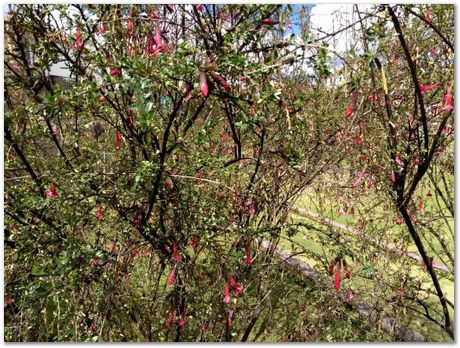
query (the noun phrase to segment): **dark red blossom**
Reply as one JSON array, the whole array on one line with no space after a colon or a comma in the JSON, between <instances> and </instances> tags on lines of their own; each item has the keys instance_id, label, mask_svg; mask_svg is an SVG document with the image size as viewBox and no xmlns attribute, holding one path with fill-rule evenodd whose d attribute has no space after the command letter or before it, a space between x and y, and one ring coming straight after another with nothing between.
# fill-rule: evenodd
<instances>
[{"instance_id":1,"label":"dark red blossom","mask_svg":"<svg viewBox=\"0 0 460 348\"><path fill-rule=\"evenodd\" d=\"M238 295L242 293L244 289L244 287L236 282L232 276L230 279L231 285L234 289L235 290L235 294Z\"/></svg>"},{"instance_id":2,"label":"dark red blossom","mask_svg":"<svg viewBox=\"0 0 460 348\"><path fill-rule=\"evenodd\" d=\"M116 133L116 137L115 150L118 151L119 151L121 147L121 144L122 134L119 132Z\"/></svg>"},{"instance_id":3,"label":"dark red blossom","mask_svg":"<svg viewBox=\"0 0 460 348\"><path fill-rule=\"evenodd\" d=\"M57 188L56 184L52 183L48 191L45 191L45 196L51 197L55 197L58 196Z\"/></svg>"},{"instance_id":4,"label":"dark red blossom","mask_svg":"<svg viewBox=\"0 0 460 348\"><path fill-rule=\"evenodd\" d=\"M265 18L267 19L263 19L263 23L267 25L276 25L280 23L278 22L280 21L269 18Z\"/></svg>"},{"instance_id":5,"label":"dark red blossom","mask_svg":"<svg viewBox=\"0 0 460 348\"><path fill-rule=\"evenodd\" d=\"M334 285L336 290L339 290L340 288L340 283L341 279L340 272L341 266L339 261L336 272L335 277Z\"/></svg>"},{"instance_id":6,"label":"dark red blossom","mask_svg":"<svg viewBox=\"0 0 460 348\"><path fill-rule=\"evenodd\" d=\"M225 295L223 301L225 303L229 303L231 298L230 297L230 293L229 286L228 282L226 282L225 287Z\"/></svg>"},{"instance_id":7,"label":"dark red blossom","mask_svg":"<svg viewBox=\"0 0 460 348\"><path fill-rule=\"evenodd\" d=\"M122 72L120 71L122 70L116 67L111 67L110 70L110 75L112 76L116 76L121 75Z\"/></svg>"},{"instance_id":8,"label":"dark red blossom","mask_svg":"<svg viewBox=\"0 0 460 348\"><path fill-rule=\"evenodd\" d=\"M175 275L175 269L176 271L175 267L174 267L168 278L167 284L170 285L173 283Z\"/></svg>"}]
</instances>

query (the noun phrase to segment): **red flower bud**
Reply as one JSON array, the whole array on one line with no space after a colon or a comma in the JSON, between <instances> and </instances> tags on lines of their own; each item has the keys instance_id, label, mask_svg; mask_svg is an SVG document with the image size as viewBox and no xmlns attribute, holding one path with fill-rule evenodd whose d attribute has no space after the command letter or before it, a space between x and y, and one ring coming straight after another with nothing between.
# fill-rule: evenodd
<instances>
[{"instance_id":1,"label":"red flower bud","mask_svg":"<svg viewBox=\"0 0 460 348\"><path fill-rule=\"evenodd\" d=\"M341 281L340 274L340 264L339 262L337 269L335 277L334 286L335 284L335 289L338 290L340 289L340 279Z\"/></svg>"},{"instance_id":2,"label":"red flower bud","mask_svg":"<svg viewBox=\"0 0 460 348\"><path fill-rule=\"evenodd\" d=\"M272 18L265 18L267 19L263 19L263 23L267 25L275 25L279 24L279 21L271 19Z\"/></svg>"},{"instance_id":3,"label":"red flower bud","mask_svg":"<svg viewBox=\"0 0 460 348\"><path fill-rule=\"evenodd\" d=\"M427 8L425 16L425 21L427 25L430 25L431 23L431 19L430 10Z\"/></svg>"},{"instance_id":4,"label":"red flower bud","mask_svg":"<svg viewBox=\"0 0 460 348\"><path fill-rule=\"evenodd\" d=\"M200 77L200 89L203 96L206 97L208 96L209 91L207 83L206 76L204 71L200 71L199 75Z\"/></svg>"},{"instance_id":5,"label":"red flower bud","mask_svg":"<svg viewBox=\"0 0 460 348\"><path fill-rule=\"evenodd\" d=\"M97 211L96 213L96 217L98 218L98 222L99 224L102 216L101 206L99 206Z\"/></svg>"},{"instance_id":6,"label":"red flower bud","mask_svg":"<svg viewBox=\"0 0 460 348\"><path fill-rule=\"evenodd\" d=\"M116 135L116 139L115 150L118 151L119 151L121 147L121 143L122 135L120 132L117 132Z\"/></svg>"},{"instance_id":7,"label":"red flower bud","mask_svg":"<svg viewBox=\"0 0 460 348\"><path fill-rule=\"evenodd\" d=\"M175 269L174 267L168 278L167 284L170 285L173 283L175 275Z\"/></svg>"}]
</instances>

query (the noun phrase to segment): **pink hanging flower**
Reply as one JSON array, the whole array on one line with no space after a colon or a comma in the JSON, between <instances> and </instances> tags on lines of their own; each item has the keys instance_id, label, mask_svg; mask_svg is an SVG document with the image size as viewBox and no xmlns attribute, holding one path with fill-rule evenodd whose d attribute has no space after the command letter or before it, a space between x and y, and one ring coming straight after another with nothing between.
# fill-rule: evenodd
<instances>
[{"instance_id":1,"label":"pink hanging flower","mask_svg":"<svg viewBox=\"0 0 460 348\"><path fill-rule=\"evenodd\" d=\"M196 8L198 11L202 11L203 9L203 5L199 4L197 6L196 4Z\"/></svg>"},{"instance_id":2,"label":"pink hanging flower","mask_svg":"<svg viewBox=\"0 0 460 348\"><path fill-rule=\"evenodd\" d=\"M84 44L81 37L81 32L80 27L78 24L76 31L76 48L78 51L82 51L84 47Z\"/></svg>"},{"instance_id":3,"label":"pink hanging flower","mask_svg":"<svg viewBox=\"0 0 460 348\"><path fill-rule=\"evenodd\" d=\"M348 106L345 112L345 119L349 118L353 112L353 108L352 106Z\"/></svg>"},{"instance_id":4,"label":"pink hanging flower","mask_svg":"<svg viewBox=\"0 0 460 348\"><path fill-rule=\"evenodd\" d=\"M229 329L232 328L232 315L233 311L229 311L227 322L227 325Z\"/></svg>"},{"instance_id":5,"label":"pink hanging flower","mask_svg":"<svg viewBox=\"0 0 460 348\"><path fill-rule=\"evenodd\" d=\"M45 191L45 196L50 197L56 197L58 196L57 187L54 183L52 183L48 191Z\"/></svg>"},{"instance_id":6,"label":"pink hanging flower","mask_svg":"<svg viewBox=\"0 0 460 348\"><path fill-rule=\"evenodd\" d=\"M422 95L423 94L430 90L435 89L441 85L441 83L437 82L439 83L432 84L434 85L430 85L424 86L426 85L420 84L419 87Z\"/></svg>"},{"instance_id":7,"label":"pink hanging flower","mask_svg":"<svg viewBox=\"0 0 460 348\"><path fill-rule=\"evenodd\" d=\"M391 175L391 181L394 186L396 183L396 176L394 171L392 168Z\"/></svg>"},{"instance_id":8,"label":"pink hanging flower","mask_svg":"<svg viewBox=\"0 0 460 348\"><path fill-rule=\"evenodd\" d=\"M99 205L97 212L96 211L96 216L98 219L98 223L100 223L102 215L101 205L100 207Z\"/></svg>"},{"instance_id":9,"label":"pink hanging flower","mask_svg":"<svg viewBox=\"0 0 460 348\"><path fill-rule=\"evenodd\" d=\"M170 310L169 317L169 319L168 324L171 325L173 324L174 318L174 307L173 304Z\"/></svg>"},{"instance_id":10,"label":"pink hanging flower","mask_svg":"<svg viewBox=\"0 0 460 348\"><path fill-rule=\"evenodd\" d=\"M121 147L121 144L122 134L119 132L116 133L116 137L115 150L118 151L119 151Z\"/></svg>"},{"instance_id":11,"label":"pink hanging flower","mask_svg":"<svg viewBox=\"0 0 460 348\"><path fill-rule=\"evenodd\" d=\"M117 76L121 75L122 72L120 71L122 70L116 67L111 67L110 70L110 75L113 76Z\"/></svg>"},{"instance_id":12,"label":"pink hanging flower","mask_svg":"<svg viewBox=\"0 0 460 348\"><path fill-rule=\"evenodd\" d=\"M431 23L431 17L430 10L427 8L425 15L425 21L427 25L430 25Z\"/></svg>"},{"instance_id":13,"label":"pink hanging flower","mask_svg":"<svg viewBox=\"0 0 460 348\"><path fill-rule=\"evenodd\" d=\"M356 136L355 139L355 144L359 146L363 144L363 140L361 136Z\"/></svg>"},{"instance_id":14,"label":"pink hanging flower","mask_svg":"<svg viewBox=\"0 0 460 348\"><path fill-rule=\"evenodd\" d=\"M98 34L104 34L106 31L105 23L104 22L104 18L102 18L101 21L100 28L98 32Z\"/></svg>"},{"instance_id":15,"label":"pink hanging flower","mask_svg":"<svg viewBox=\"0 0 460 348\"><path fill-rule=\"evenodd\" d=\"M398 215L397 218L396 222L399 226L400 225L404 223L404 221L401 216Z\"/></svg>"},{"instance_id":16,"label":"pink hanging flower","mask_svg":"<svg viewBox=\"0 0 460 348\"><path fill-rule=\"evenodd\" d=\"M226 282L225 289L225 296L223 300L224 303L229 303L231 298L230 297L230 293L229 286L228 282Z\"/></svg>"},{"instance_id":17,"label":"pink hanging flower","mask_svg":"<svg viewBox=\"0 0 460 348\"><path fill-rule=\"evenodd\" d=\"M361 181L364 176L364 171L361 171L357 172L355 176L355 180L352 186L354 188L356 188Z\"/></svg>"},{"instance_id":18,"label":"pink hanging flower","mask_svg":"<svg viewBox=\"0 0 460 348\"><path fill-rule=\"evenodd\" d=\"M218 74L213 71L210 71L209 73L213 80L222 85L225 90L229 90L230 88L230 87L228 83L225 78Z\"/></svg>"},{"instance_id":19,"label":"pink hanging flower","mask_svg":"<svg viewBox=\"0 0 460 348\"><path fill-rule=\"evenodd\" d=\"M155 41L157 48L157 49L162 47L162 37L158 25L155 29Z\"/></svg>"},{"instance_id":20,"label":"pink hanging flower","mask_svg":"<svg viewBox=\"0 0 460 348\"><path fill-rule=\"evenodd\" d=\"M168 278L167 285L168 283L168 287L169 286L173 283L175 275L175 272L176 268L174 267Z\"/></svg>"},{"instance_id":21,"label":"pink hanging flower","mask_svg":"<svg viewBox=\"0 0 460 348\"><path fill-rule=\"evenodd\" d=\"M397 154L395 158L395 161L397 164L402 166L403 164L403 162L400 154Z\"/></svg>"},{"instance_id":22,"label":"pink hanging flower","mask_svg":"<svg viewBox=\"0 0 460 348\"><path fill-rule=\"evenodd\" d=\"M208 86L205 73L204 71L200 71L199 73L200 81L200 88L201 92L204 97L207 97L209 92Z\"/></svg>"},{"instance_id":23,"label":"pink hanging flower","mask_svg":"<svg viewBox=\"0 0 460 348\"><path fill-rule=\"evenodd\" d=\"M348 290L346 293L345 298L347 302L349 302L353 301L354 297L354 294L352 290Z\"/></svg>"},{"instance_id":24,"label":"pink hanging flower","mask_svg":"<svg viewBox=\"0 0 460 348\"><path fill-rule=\"evenodd\" d=\"M452 96L450 92L448 92L445 96L445 104L443 108L442 109L443 111L447 111L454 110L454 108L452 104Z\"/></svg>"},{"instance_id":25,"label":"pink hanging flower","mask_svg":"<svg viewBox=\"0 0 460 348\"><path fill-rule=\"evenodd\" d=\"M236 282L232 276L230 279L231 285L234 289L235 290L235 294L238 295L242 293L244 289L244 287Z\"/></svg>"}]
</instances>

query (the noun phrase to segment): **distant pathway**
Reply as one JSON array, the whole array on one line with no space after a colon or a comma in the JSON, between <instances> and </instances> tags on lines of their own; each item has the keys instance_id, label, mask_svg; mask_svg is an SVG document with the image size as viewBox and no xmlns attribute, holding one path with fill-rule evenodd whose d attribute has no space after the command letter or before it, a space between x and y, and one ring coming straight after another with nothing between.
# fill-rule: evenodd
<instances>
[{"instance_id":1,"label":"distant pathway","mask_svg":"<svg viewBox=\"0 0 460 348\"><path fill-rule=\"evenodd\" d=\"M330 219L327 218L317 213L301 208L293 208L292 211L300 215L306 216L315 220L323 224L329 225L347 232L352 235L358 237L362 238L377 245L385 248L401 256L405 256L417 261L421 264L423 264L423 260L422 257L415 253L411 252L407 252L399 248L393 243L388 242L388 243L382 241L376 238L371 237L359 231ZM443 273L448 274L453 274L451 270L447 266L440 264L433 263L433 268Z\"/></svg>"}]
</instances>

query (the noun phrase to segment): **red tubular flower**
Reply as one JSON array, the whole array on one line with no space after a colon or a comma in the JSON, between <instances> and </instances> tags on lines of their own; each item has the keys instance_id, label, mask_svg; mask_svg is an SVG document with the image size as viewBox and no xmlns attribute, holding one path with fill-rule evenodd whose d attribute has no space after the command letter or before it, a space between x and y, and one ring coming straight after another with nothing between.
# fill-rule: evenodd
<instances>
[{"instance_id":1,"label":"red tubular flower","mask_svg":"<svg viewBox=\"0 0 460 348\"><path fill-rule=\"evenodd\" d=\"M335 282L334 280L335 289L338 290L340 289L340 279L341 281L340 274L340 270L341 266L339 262L335 276Z\"/></svg>"},{"instance_id":2,"label":"red tubular flower","mask_svg":"<svg viewBox=\"0 0 460 348\"><path fill-rule=\"evenodd\" d=\"M252 262L250 254L250 240L248 239L246 243L246 255L245 264L248 265L248 266L252 264Z\"/></svg>"},{"instance_id":3,"label":"red tubular flower","mask_svg":"<svg viewBox=\"0 0 460 348\"><path fill-rule=\"evenodd\" d=\"M45 191L45 196L51 197L55 197L58 196L57 190L57 186L53 183L50 185L50 189L47 191Z\"/></svg>"},{"instance_id":4,"label":"red tubular flower","mask_svg":"<svg viewBox=\"0 0 460 348\"><path fill-rule=\"evenodd\" d=\"M359 146L363 144L363 140L361 136L356 136L355 139L355 144Z\"/></svg>"},{"instance_id":5,"label":"red tubular flower","mask_svg":"<svg viewBox=\"0 0 460 348\"><path fill-rule=\"evenodd\" d=\"M102 18L101 21L100 28L98 32L98 34L104 34L106 31L105 23L104 22L104 18Z\"/></svg>"},{"instance_id":6,"label":"red tubular flower","mask_svg":"<svg viewBox=\"0 0 460 348\"><path fill-rule=\"evenodd\" d=\"M350 277L350 272L349 272L347 264L345 260L342 260L344 272L347 279L351 278Z\"/></svg>"},{"instance_id":7,"label":"red tubular flower","mask_svg":"<svg viewBox=\"0 0 460 348\"><path fill-rule=\"evenodd\" d=\"M173 242L173 257L177 262L180 261L181 257L178 253L177 248L177 243L175 239Z\"/></svg>"},{"instance_id":8,"label":"red tubular flower","mask_svg":"<svg viewBox=\"0 0 460 348\"><path fill-rule=\"evenodd\" d=\"M352 290L348 290L346 293L346 294L345 298L347 302L349 302L353 301L354 297L354 294Z\"/></svg>"},{"instance_id":9,"label":"red tubular flower","mask_svg":"<svg viewBox=\"0 0 460 348\"><path fill-rule=\"evenodd\" d=\"M419 197L419 209L417 210L422 211L423 211L423 204L422 199L423 198Z\"/></svg>"},{"instance_id":10,"label":"red tubular flower","mask_svg":"<svg viewBox=\"0 0 460 348\"><path fill-rule=\"evenodd\" d=\"M209 91L207 83L206 76L204 71L200 71L199 75L200 79L200 89L203 96L206 97L208 96Z\"/></svg>"},{"instance_id":11,"label":"red tubular flower","mask_svg":"<svg viewBox=\"0 0 460 348\"><path fill-rule=\"evenodd\" d=\"M197 251L197 250L199 247L199 243L201 239L201 237L196 235L189 241L189 243L193 248L196 253Z\"/></svg>"},{"instance_id":12,"label":"red tubular flower","mask_svg":"<svg viewBox=\"0 0 460 348\"><path fill-rule=\"evenodd\" d=\"M198 11L202 11L203 9L203 5L199 4L197 6L196 4L196 8Z\"/></svg>"},{"instance_id":13,"label":"red tubular flower","mask_svg":"<svg viewBox=\"0 0 460 348\"><path fill-rule=\"evenodd\" d=\"M441 85L441 83L437 82L439 83L432 84L434 85L430 85L424 86L426 85L420 84L419 87L422 95L423 94L430 90L435 89Z\"/></svg>"},{"instance_id":14,"label":"red tubular flower","mask_svg":"<svg viewBox=\"0 0 460 348\"><path fill-rule=\"evenodd\" d=\"M225 296L223 300L224 303L229 303L231 298L230 297L230 293L229 286L228 282L226 282L225 287Z\"/></svg>"},{"instance_id":15,"label":"red tubular flower","mask_svg":"<svg viewBox=\"0 0 460 348\"><path fill-rule=\"evenodd\" d=\"M155 29L155 42L157 46L157 49L162 47L162 39L160 31L158 25Z\"/></svg>"},{"instance_id":16,"label":"red tubular flower","mask_svg":"<svg viewBox=\"0 0 460 348\"><path fill-rule=\"evenodd\" d=\"M230 279L231 285L234 289L235 290L235 294L238 295L242 293L244 289L244 287L236 282L233 278L232 276Z\"/></svg>"},{"instance_id":17,"label":"red tubular flower","mask_svg":"<svg viewBox=\"0 0 460 348\"><path fill-rule=\"evenodd\" d=\"M430 10L427 8L425 16L425 21L427 24L428 25L432 24L431 23L431 17Z\"/></svg>"},{"instance_id":18,"label":"red tubular flower","mask_svg":"<svg viewBox=\"0 0 460 348\"><path fill-rule=\"evenodd\" d=\"M121 143L122 135L120 132L117 132L116 135L116 139L115 150L118 151L119 151L121 147Z\"/></svg>"},{"instance_id":19,"label":"red tubular flower","mask_svg":"<svg viewBox=\"0 0 460 348\"><path fill-rule=\"evenodd\" d=\"M445 96L445 104L443 108L442 109L443 111L447 111L454 110L454 108L452 104L452 96L449 91Z\"/></svg>"},{"instance_id":20,"label":"red tubular flower","mask_svg":"<svg viewBox=\"0 0 460 348\"><path fill-rule=\"evenodd\" d=\"M329 275L332 276L334 271L334 268L336 263L336 259L335 259L332 261L331 262L329 266Z\"/></svg>"},{"instance_id":21,"label":"red tubular flower","mask_svg":"<svg viewBox=\"0 0 460 348\"><path fill-rule=\"evenodd\" d=\"M76 48L78 51L82 51L84 47L84 45L81 36L80 26L77 26L76 33Z\"/></svg>"},{"instance_id":22,"label":"red tubular flower","mask_svg":"<svg viewBox=\"0 0 460 348\"><path fill-rule=\"evenodd\" d=\"M128 32L131 32L134 26L133 23L134 22L130 19L128 19L128 25L127 23L128 28Z\"/></svg>"},{"instance_id":23,"label":"red tubular flower","mask_svg":"<svg viewBox=\"0 0 460 348\"><path fill-rule=\"evenodd\" d=\"M175 275L175 267L174 267L168 278L167 285L168 283L168 287L169 286L173 283Z\"/></svg>"},{"instance_id":24,"label":"red tubular flower","mask_svg":"<svg viewBox=\"0 0 460 348\"><path fill-rule=\"evenodd\" d=\"M232 317L233 311L229 311L228 315L227 324L227 325L229 329L232 328Z\"/></svg>"},{"instance_id":25,"label":"red tubular flower","mask_svg":"<svg viewBox=\"0 0 460 348\"><path fill-rule=\"evenodd\" d=\"M110 75L112 76L116 76L121 75L122 71L121 73L121 69L115 67L111 67L110 70Z\"/></svg>"},{"instance_id":26,"label":"red tubular flower","mask_svg":"<svg viewBox=\"0 0 460 348\"><path fill-rule=\"evenodd\" d=\"M392 168L391 175L391 181L394 186L396 183L396 178L394 170Z\"/></svg>"},{"instance_id":27,"label":"red tubular flower","mask_svg":"<svg viewBox=\"0 0 460 348\"><path fill-rule=\"evenodd\" d=\"M346 119L351 116L351 115L353 112L353 108L352 106L348 106L345 112L345 114L344 118Z\"/></svg>"},{"instance_id":28,"label":"red tubular flower","mask_svg":"<svg viewBox=\"0 0 460 348\"><path fill-rule=\"evenodd\" d=\"M169 317L169 319L168 324L171 325L173 324L174 318L174 307L173 304L170 310Z\"/></svg>"},{"instance_id":29,"label":"red tubular flower","mask_svg":"<svg viewBox=\"0 0 460 348\"><path fill-rule=\"evenodd\" d=\"M265 18L267 19L263 19L263 23L267 25L275 25L279 24L279 21L271 19L272 18Z\"/></svg>"},{"instance_id":30,"label":"red tubular flower","mask_svg":"<svg viewBox=\"0 0 460 348\"><path fill-rule=\"evenodd\" d=\"M181 314L181 318L179 322L179 326L182 328L184 325L185 327L186 321L186 317L185 319L187 308L187 303L186 305L185 303L184 308Z\"/></svg>"},{"instance_id":31,"label":"red tubular flower","mask_svg":"<svg viewBox=\"0 0 460 348\"><path fill-rule=\"evenodd\" d=\"M96 216L98 219L98 223L100 223L102 215L101 205L100 207L99 205L97 212L96 211Z\"/></svg>"},{"instance_id":32,"label":"red tubular flower","mask_svg":"<svg viewBox=\"0 0 460 348\"><path fill-rule=\"evenodd\" d=\"M220 84L225 88L223 89L229 90L230 88L229 84L228 83L225 78L224 78L220 75L214 72L215 71L210 71L209 73L213 80Z\"/></svg>"},{"instance_id":33,"label":"red tubular flower","mask_svg":"<svg viewBox=\"0 0 460 348\"><path fill-rule=\"evenodd\" d=\"M403 164L403 162L400 154L397 154L395 158L395 161L397 164L402 166Z\"/></svg>"}]
</instances>

